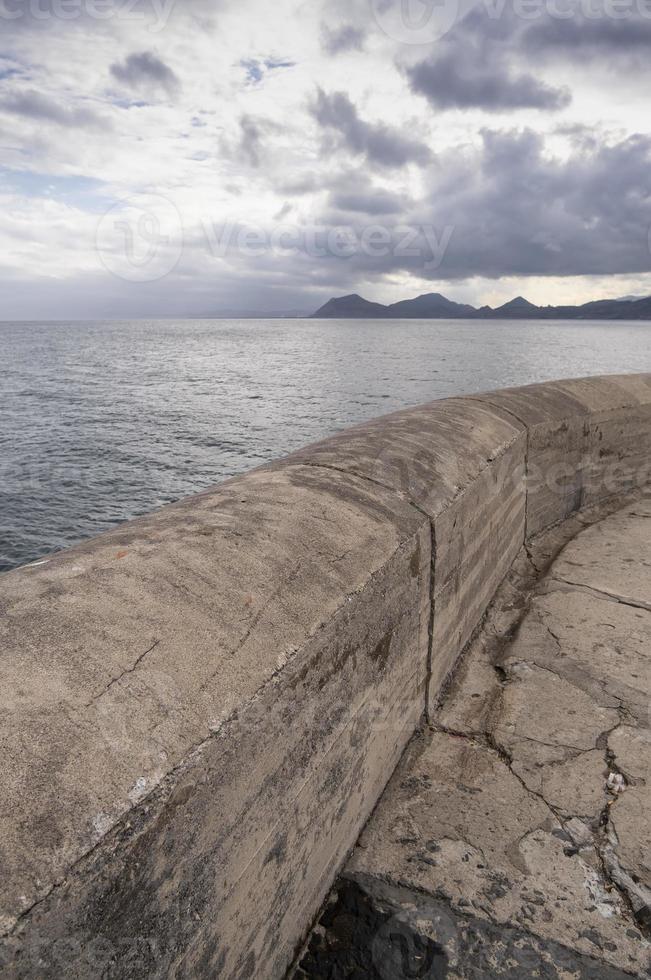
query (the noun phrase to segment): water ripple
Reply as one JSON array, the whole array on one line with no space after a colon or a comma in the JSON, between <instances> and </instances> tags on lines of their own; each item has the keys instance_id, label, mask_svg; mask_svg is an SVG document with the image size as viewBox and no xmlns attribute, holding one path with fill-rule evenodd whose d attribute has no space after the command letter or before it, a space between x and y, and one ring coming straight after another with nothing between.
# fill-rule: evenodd
<instances>
[{"instance_id":1,"label":"water ripple","mask_svg":"<svg viewBox=\"0 0 651 980\"><path fill-rule=\"evenodd\" d=\"M286 453L344 427L393 410L437 398L557 377L644 370L651 368L651 324L473 322L469 321L165 321L0 324L0 339L4 365L0 382L0 571L33 560Z\"/></svg>"}]
</instances>

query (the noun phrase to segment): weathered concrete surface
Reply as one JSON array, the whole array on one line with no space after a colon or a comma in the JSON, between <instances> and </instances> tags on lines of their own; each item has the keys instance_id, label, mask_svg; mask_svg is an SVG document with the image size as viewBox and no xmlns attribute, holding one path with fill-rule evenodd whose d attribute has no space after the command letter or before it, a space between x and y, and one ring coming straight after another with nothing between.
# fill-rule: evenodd
<instances>
[{"instance_id":1,"label":"weathered concrete surface","mask_svg":"<svg viewBox=\"0 0 651 980\"><path fill-rule=\"evenodd\" d=\"M477 396L482 402L509 412L525 426L528 432L527 469L528 494L527 509L527 538L532 536L575 512L609 497L647 484L651 478L651 459L648 440L651 421L651 375L624 375L605 378L590 378L553 382L543 385L534 385Z\"/></svg>"},{"instance_id":2,"label":"weathered concrete surface","mask_svg":"<svg viewBox=\"0 0 651 980\"><path fill-rule=\"evenodd\" d=\"M317 908L418 721L424 707L429 609L430 532L422 514L387 491L341 473L296 465L277 472L261 471L2 579L0 861L3 976L98 977L105 959L119 976L281 976L307 923L304 910Z\"/></svg>"},{"instance_id":3,"label":"weathered concrete surface","mask_svg":"<svg viewBox=\"0 0 651 980\"><path fill-rule=\"evenodd\" d=\"M430 698L430 708L438 696L440 689L481 620L496 591L514 561L524 542L526 496L524 492L525 480L525 463L522 440L518 441L494 462L488 465L471 485L453 501L433 522L433 550L435 554L432 603L433 608Z\"/></svg>"},{"instance_id":4,"label":"weathered concrete surface","mask_svg":"<svg viewBox=\"0 0 651 980\"><path fill-rule=\"evenodd\" d=\"M564 549L530 598L516 585L527 569L514 570L431 726L412 741L353 853L333 899L311 941L298 976L338 976L326 970L353 963L358 970L341 976L402 977L614 977L651 975L651 729L651 501L640 499L616 514L583 529ZM530 545L531 560L542 568L549 554L548 541ZM511 643L498 642L516 623L524 607L526 613ZM363 911L360 942L353 905Z\"/></svg>"},{"instance_id":5,"label":"weathered concrete surface","mask_svg":"<svg viewBox=\"0 0 651 980\"><path fill-rule=\"evenodd\" d=\"M426 708L436 709L441 689L525 541L526 533L642 481L651 446L650 375L560 383L436 403L381 419L48 560L0 578L0 748L7 763L0 771L0 962L7 977L186 976L280 978ZM603 855L622 877L636 853L626 808L620 809L619 842ZM565 781L547 773L543 783L561 810L566 804ZM566 764L575 783L578 768L598 765L599 746ZM495 631L510 628L518 613L517 588ZM536 486L536 465L542 462L569 470L558 488L553 467ZM622 730L617 749L633 772L634 753ZM471 683L496 674L486 655ZM597 797L586 789L580 808L592 814ZM629 467L621 484L610 477L619 464ZM532 760L522 755L522 772L534 780ZM609 720L613 704L596 704Z\"/></svg>"},{"instance_id":6,"label":"weathered concrete surface","mask_svg":"<svg viewBox=\"0 0 651 980\"><path fill-rule=\"evenodd\" d=\"M437 692L479 621L524 541L526 496L525 491L527 434L523 425L509 412L478 400L453 398L393 414L346 431L316 446L309 447L291 458L301 462L344 470L396 491L430 518L436 559L433 568L433 597L438 612L433 621L431 689Z\"/></svg>"},{"instance_id":7,"label":"weathered concrete surface","mask_svg":"<svg viewBox=\"0 0 651 980\"><path fill-rule=\"evenodd\" d=\"M526 539L577 512L610 497L616 497L651 481L651 374L551 382L465 398L453 398L401 412L361 425L295 454L296 462L340 469L394 490L431 518L435 557L433 572L434 606L430 690L434 699Z\"/></svg>"}]
</instances>

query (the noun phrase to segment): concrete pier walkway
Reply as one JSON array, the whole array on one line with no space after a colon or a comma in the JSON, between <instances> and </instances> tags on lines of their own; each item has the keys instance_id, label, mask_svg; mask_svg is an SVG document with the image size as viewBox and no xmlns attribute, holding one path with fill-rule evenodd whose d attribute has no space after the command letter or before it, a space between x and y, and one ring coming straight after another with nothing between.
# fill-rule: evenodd
<instances>
[{"instance_id":1,"label":"concrete pier walkway","mask_svg":"<svg viewBox=\"0 0 651 980\"><path fill-rule=\"evenodd\" d=\"M512 571L429 727L416 735L367 826L311 940L297 975L313 977L420 978L619 978L651 975L651 727L651 501L638 498L613 515L580 517L535 541ZM558 536L576 533L563 548Z\"/></svg>"},{"instance_id":2,"label":"concrete pier walkway","mask_svg":"<svg viewBox=\"0 0 651 980\"><path fill-rule=\"evenodd\" d=\"M649 615L648 504L639 502L651 486L651 373L564 380L431 402L369 422L0 578L0 975L3 980L213 980L280 980L294 967L331 979L617 977L644 974L648 967L647 708L646 652ZM337 881L336 893L307 956L304 946Z\"/></svg>"}]
</instances>

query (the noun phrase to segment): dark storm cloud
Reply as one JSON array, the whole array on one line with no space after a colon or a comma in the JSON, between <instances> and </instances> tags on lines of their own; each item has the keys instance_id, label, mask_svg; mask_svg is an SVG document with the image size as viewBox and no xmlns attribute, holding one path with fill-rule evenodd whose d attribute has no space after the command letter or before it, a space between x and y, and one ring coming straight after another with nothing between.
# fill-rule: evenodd
<instances>
[{"instance_id":1,"label":"dark storm cloud","mask_svg":"<svg viewBox=\"0 0 651 980\"><path fill-rule=\"evenodd\" d=\"M477 61L484 66L499 63L511 65L519 58L525 60L528 67L533 62L548 61L550 57L571 61L579 59L598 61L594 68L607 67L612 64L633 63L640 66L651 45L651 4L646 0L617 0L619 7L611 0L551 0L526 0L529 5L524 15L513 1L485 0L465 15L443 40L442 44L455 52L461 64Z\"/></svg>"},{"instance_id":2,"label":"dark storm cloud","mask_svg":"<svg viewBox=\"0 0 651 980\"><path fill-rule=\"evenodd\" d=\"M354 239L361 241L371 225L380 222L392 244L381 253L359 249L346 258L329 260L346 266L345 276L387 276L403 270L433 281L479 277L568 276L648 273L651 268L648 233L651 226L651 189L648 178L651 166L651 136L634 136L616 144L577 145L568 158L550 157L540 136L528 130L512 132L485 131L479 149L452 151L440 155L430 172L430 193L401 212L370 218L349 213L345 223L352 228ZM340 225L340 214L322 214L323 225Z\"/></svg>"},{"instance_id":3,"label":"dark storm cloud","mask_svg":"<svg viewBox=\"0 0 651 980\"><path fill-rule=\"evenodd\" d=\"M517 17L511 7L505 5L497 17L485 3L474 8L445 36L428 57L406 68L405 72L412 91L425 97L433 107L441 110L456 109L478 109L488 112L507 112L528 109L551 111L563 109L570 104L572 98L570 90L551 85L530 72L517 67L521 47L519 36L527 22Z\"/></svg>"},{"instance_id":4,"label":"dark storm cloud","mask_svg":"<svg viewBox=\"0 0 651 980\"><path fill-rule=\"evenodd\" d=\"M612 0L590 0L589 13L586 0L529 1L525 16L514 3L497 0L484 0L467 13L440 41L428 56L404 69L412 91L424 96L436 110L477 109L489 112L508 112L526 109L556 111L567 107L573 99L569 88L556 86L539 77L538 71L549 66L551 61L563 63L590 61L594 72L628 64L648 68L648 52L651 47L651 4L643 9L644 0L618 0L626 9L614 17Z\"/></svg>"},{"instance_id":5,"label":"dark storm cloud","mask_svg":"<svg viewBox=\"0 0 651 980\"><path fill-rule=\"evenodd\" d=\"M532 132L484 132L481 147L443 153L428 172L431 182L428 194L399 213L377 217L349 214L344 223L352 230L353 250L340 252L329 243L335 222L321 215L318 234L310 236L298 224L296 250L269 247L248 256L234 237L231 247L218 253L223 260L223 274L214 279L214 246L209 247L204 226L196 232L196 242L189 234L179 269L159 282L134 286L114 278L90 284L80 272L75 289L64 283L26 284L21 297L11 285L6 290L8 316L15 305L16 315L47 316L47 309L69 310L63 303L79 302L77 315L87 316L90 308L103 316L125 316L233 310L312 310L318 305L313 296L315 290L328 295L359 290L360 284L405 271L430 282L511 276L561 276L648 273L651 266L647 235L651 224L651 193L648 183L651 161L651 137L635 136L616 144L598 144L594 149L578 148L565 159L549 157L541 138ZM366 247L353 245L380 224L388 237L367 239ZM341 186L352 183L350 175L341 175Z\"/></svg>"},{"instance_id":6,"label":"dark storm cloud","mask_svg":"<svg viewBox=\"0 0 651 980\"><path fill-rule=\"evenodd\" d=\"M149 51L130 54L123 62L110 65L110 71L114 78L131 88L140 89L146 89L157 88L165 90L169 95L173 95L180 89L180 82L175 72L155 54Z\"/></svg>"},{"instance_id":7,"label":"dark storm cloud","mask_svg":"<svg viewBox=\"0 0 651 980\"><path fill-rule=\"evenodd\" d=\"M552 156L541 136L531 131L485 131L480 144L442 151L425 175L430 188L417 199L392 197L373 185L362 169L330 176L322 186L329 192L314 220L290 225L295 235L279 249L270 244L248 259L232 235L226 259L255 280L265 274L281 277L298 292L328 280L337 289L405 272L430 282L481 278L642 274L650 271L649 230L651 226L651 136L634 136L617 143L579 141L566 156ZM273 242L274 224L266 230L266 241ZM253 230L265 240L265 230L257 226Z\"/></svg>"},{"instance_id":8,"label":"dark storm cloud","mask_svg":"<svg viewBox=\"0 0 651 980\"><path fill-rule=\"evenodd\" d=\"M29 90L0 96L0 111L25 118L52 123L71 128L102 127L109 125L106 119L94 111L83 106L79 107L68 106L34 90Z\"/></svg>"},{"instance_id":9,"label":"dark storm cloud","mask_svg":"<svg viewBox=\"0 0 651 980\"><path fill-rule=\"evenodd\" d=\"M323 25L321 35L322 47L329 54L334 55L354 50L361 51L363 47L365 38L365 32L360 28L353 25L347 24L331 30L328 26Z\"/></svg>"},{"instance_id":10,"label":"dark storm cloud","mask_svg":"<svg viewBox=\"0 0 651 980\"><path fill-rule=\"evenodd\" d=\"M480 66L476 60L460 56L460 52L450 52L441 57L423 61L407 71L412 91L425 96L432 105L439 109L469 109L476 108L491 112L530 108L542 110L558 110L566 107L571 101L571 94L567 89L551 87L530 74L514 74L504 65Z\"/></svg>"},{"instance_id":11,"label":"dark storm cloud","mask_svg":"<svg viewBox=\"0 0 651 980\"><path fill-rule=\"evenodd\" d=\"M364 154L369 162L388 168L400 168L411 162L425 164L431 160L431 151L423 142L405 137L396 129L383 124L371 124L361 119L355 106L346 94L342 92L327 94L319 88L316 100L311 107L312 114L322 129L337 135L339 144L354 154Z\"/></svg>"},{"instance_id":12,"label":"dark storm cloud","mask_svg":"<svg viewBox=\"0 0 651 980\"><path fill-rule=\"evenodd\" d=\"M563 54L574 58L605 57L612 60L629 60L643 54L648 58L648 53L651 48L651 9L648 17L633 14L623 21L604 16L598 19L586 18L578 13L570 19L563 19L547 17L539 22L526 27L522 33L522 46L527 55L546 54Z\"/></svg>"},{"instance_id":13,"label":"dark storm cloud","mask_svg":"<svg viewBox=\"0 0 651 980\"><path fill-rule=\"evenodd\" d=\"M322 188L329 192L324 204L333 211L332 222L336 224L339 220L348 221L348 215L355 216L365 215L371 217L400 216L407 212L413 203L408 193L390 186L382 186L374 183L368 172L368 168L364 165L356 168L348 168L338 173L331 174Z\"/></svg>"},{"instance_id":14,"label":"dark storm cloud","mask_svg":"<svg viewBox=\"0 0 651 980\"><path fill-rule=\"evenodd\" d=\"M444 264L445 275L455 278L477 275L491 277L522 275L570 275L647 272L651 267L648 236L651 223L651 190L648 177L651 160L651 136L633 136L617 144L578 149L565 161L547 156L542 138L530 131L515 133L484 132L482 150L477 159L447 159L441 176L424 210L435 226L454 226L455 231Z\"/></svg>"}]
</instances>

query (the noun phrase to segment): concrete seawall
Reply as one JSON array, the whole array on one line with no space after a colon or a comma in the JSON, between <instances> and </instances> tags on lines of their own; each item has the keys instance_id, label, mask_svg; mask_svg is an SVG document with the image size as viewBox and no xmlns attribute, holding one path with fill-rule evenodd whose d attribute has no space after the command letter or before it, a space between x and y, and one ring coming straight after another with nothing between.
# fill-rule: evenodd
<instances>
[{"instance_id":1,"label":"concrete seawall","mask_svg":"<svg viewBox=\"0 0 651 980\"><path fill-rule=\"evenodd\" d=\"M531 537L584 508L648 483L651 472L651 374L557 382L437 402L371 422L34 565L1 577L0 852L0 972L8 977L282 977L425 710L437 703L442 687L515 558Z\"/></svg>"}]
</instances>

